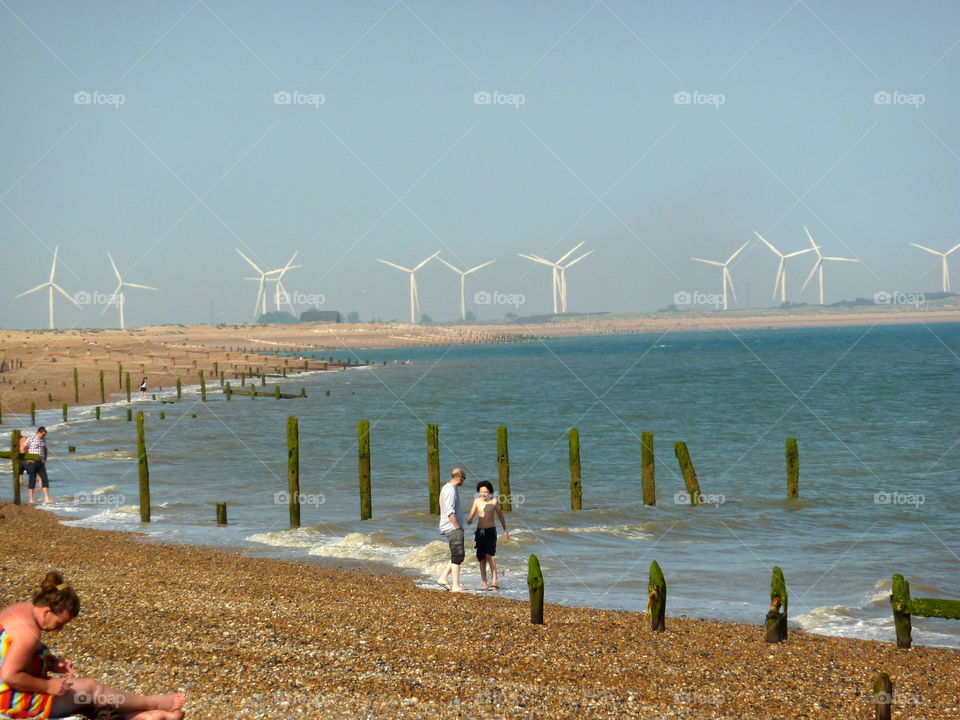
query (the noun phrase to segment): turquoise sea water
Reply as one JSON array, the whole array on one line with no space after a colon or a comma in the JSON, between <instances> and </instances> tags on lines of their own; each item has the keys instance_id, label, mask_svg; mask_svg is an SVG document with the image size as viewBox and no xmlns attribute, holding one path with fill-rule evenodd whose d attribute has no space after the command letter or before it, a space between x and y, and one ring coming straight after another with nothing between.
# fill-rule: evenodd
<instances>
[{"instance_id":1,"label":"turquoise sea water","mask_svg":"<svg viewBox=\"0 0 960 720\"><path fill-rule=\"evenodd\" d=\"M658 560L669 583L668 614L761 623L767 608L771 568L779 564L789 582L791 623L815 632L894 641L888 594L893 572L909 578L914 596L960 598L960 441L956 411L960 377L960 324L570 338L517 344L363 351L355 359L376 361L373 367L290 378L281 384L292 391L306 386L310 398L282 401L211 395L205 404L192 392L177 404L135 403L147 416L154 521L145 529L138 523L135 426L125 421L125 402L108 407L98 424L90 409L64 425L55 411L41 415L50 430L54 510L85 526L140 530L161 541L226 545L244 553L300 560L320 556L386 563L427 580L442 568L446 551L427 508L424 423L440 424L442 477L457 463L469 469L461 501L467 509L478 479L496 480L496 426L508 426L515 511L507 516L513 540L498 547L504 596L526 598L526 557L536 552L545 572L548 601L605 608L644 609L649 562ZM287 529L285 425L290 413L300 418L302 529ZM361 523L357 487L356 422L371 420L374 519ZM675 501L684 486L672 450L674 441L686 441L710 506L694 508ZM655 432L658 505L643 507L640 488L640 431ZM570 511L566 434L572 426L580 430L584 509ZM960 647L960 621L914 619L915 643ZM801 500L785 499L784 438L797 437L801 456ZM229 502L230 526L214 526L214 502ZM479 587L478 572L468 550L464 584Z\"/></svg>"}]
</instances>

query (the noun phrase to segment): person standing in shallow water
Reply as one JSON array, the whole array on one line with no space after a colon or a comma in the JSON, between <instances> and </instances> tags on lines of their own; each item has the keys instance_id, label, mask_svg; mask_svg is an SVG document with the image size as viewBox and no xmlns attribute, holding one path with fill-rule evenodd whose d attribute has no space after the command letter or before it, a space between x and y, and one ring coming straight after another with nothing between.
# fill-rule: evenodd
<instances>
[{"instance_id":1,"label":"person standing in shallow water","mask_svg":"<svg viewBox=\"0 0 960 720\"><path fill-rule=\"evenodd\" d=\"M10 718L62 718L70 716L93 705L99 709L113 709L122 714L125 720L183 720L184 693L148 696L124 693L94 680L75 678L73 664L69 659L56 657L40 640L40 632L58 632L79 614L80 603L77 594L58 572L48 572L32 601L14 604L0 612L0 714ZM50 677L51 672L67 677Z\"/></svg>"},{"instance_id":2,"label":"person standing in shallow water","mask_svg":"<svg viewBox=\"0 0 960 720\"><path fill-rule=\"evenodd\" d=\"M489 563L491 574L491 581L489 585L490 589L499 589L499 583L495 557L497 541L496 518L499 518L504 534L504 540L509 542L509 534L506 527L504 516L497 497L493 495L493 485L488 481L482 481L477 484L478 497L474 501L467 520L468 525L477 517L477 529L475 533L475 541L476 555L480 566L481 580L481 588L488 588L487 577L487 566Z\"/></svg>"},{"instance_id":3,"label":"person standing in shallow water","mask_svg":"<svg viewBox=\"0 0 960 720\"><path fill-rule=\"evenodd\" d=\"M45 427L41 426L34 435L27 440L25 448L26 453L39 455L41 459L37 461L29 460L25 462L28 480L28 503L33 504L37 476L40 478L45 503L51 503L49 492L49 482L46 467L46 462L48 453L46 441L47 431Z\"/></svg>"},{"instance_id":4,"label":"person standing in shallow water","mask_svg":"<svg viewBox=\"0 0 960 720\"><path fill-rule=\"evenodd\" d=\"M451 470L451 478L441 490L439 499L440 511L439 531L447 538L451 557L450 562L438 580L438 584L448 590L459 592L463 590L460 581L460 575L461 565L465 557L464 542L463 518L460 506L458 487L466 480L466 473L459 467ZM452 583L447 583L448 577L452 579Z\"/></svg>"},{"instance_id":5,"label":"person standing in shallow water","mask_svg":"<svg viewBox=\"0 0 960 720\"><path fill-rule=\"evenodd\" d=\"M147 399L147 378L144 376L139 387L140 395L140 399Z\"/></svg>"}]
</instances>

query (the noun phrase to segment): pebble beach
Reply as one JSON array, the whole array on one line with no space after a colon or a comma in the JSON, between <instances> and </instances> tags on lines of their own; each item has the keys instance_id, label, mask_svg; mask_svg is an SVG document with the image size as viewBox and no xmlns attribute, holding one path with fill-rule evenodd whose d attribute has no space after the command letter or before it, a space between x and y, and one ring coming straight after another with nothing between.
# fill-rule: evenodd
<instances>
[{"instance_id":1,"label":"pebble beach","mask_svg":"<svg viewBox=\"0 0 960 720\"><path fill-rule=\"evenodd\" d=\"M79 674L139 692L188 691L187 717L196 718L705 718L837 720L874 717L871 686L880 671L890 674L896 693L893 717L936 720L960 717L960 652L926 647L902 650L890 643L823 637L791 629L787 644L765 644L761 626L671 617L668 603L666 633L651 633L646 614L550 605L550 578L546 577L545 625L530 625L527 603L497 598L493 592L460 594L420 587L410 577L349 567L307 565L248 557L227 551L151 543L136 534L68 527L49 512L5 503L0 506L0 542L4 548L0 589L4 605L27 599L46 571L57 568L75 586L82 600L81 614L61 632L45 638L56 653L72 658ZM766 609L766 598L757 598L758 624Z\"/></svg>"}]
</instances>

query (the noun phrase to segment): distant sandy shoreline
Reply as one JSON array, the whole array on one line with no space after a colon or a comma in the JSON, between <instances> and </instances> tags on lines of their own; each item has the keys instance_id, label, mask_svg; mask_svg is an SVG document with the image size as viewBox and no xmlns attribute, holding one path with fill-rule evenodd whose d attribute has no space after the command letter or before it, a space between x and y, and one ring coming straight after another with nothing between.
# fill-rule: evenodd
<instances>
[{"instance_id":1,"label":"distant sandy shoreline","mask_svg":"<svg viewBox=\"0 0 960 720\"><path fill-rule=\"evenodd\" d=\"M199 384L199 372L203 370L208 386L219 388L218 371L232 377L251 369L273 375L305 368L300 360L276 357L276 352L318 354L321 361L311 360L306 369L321 369L328 358L357 365L376 360L375 349L505 342L542 338L624 334L723 331L914 324L960 323L960 310L903 311L885 309L857 312L714 314L663 313L643 315L573 317L535 324L416 326L405 324L341 324L156 326L132 330L88 330L36 331L0 330L0 410L4 414L29 412L31 401L40 409L100 404L99 371L105 372L105 401L125 399L125 373L130 372L133 396L145 376L149 393L172 388L179 377L183 386ZM78 369L79 394L74 393L73 368Z\"/></svg>"}]
</instances>

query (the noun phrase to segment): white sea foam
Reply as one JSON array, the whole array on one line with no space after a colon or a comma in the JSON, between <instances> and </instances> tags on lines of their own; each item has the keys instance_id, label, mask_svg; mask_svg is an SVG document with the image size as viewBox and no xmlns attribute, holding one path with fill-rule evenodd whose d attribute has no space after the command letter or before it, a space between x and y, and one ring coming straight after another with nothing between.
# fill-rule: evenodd
<instances>
[{"instance_id":1,"label":"white sea foam","mask_svg":"<svg viewBox=\"0 0 960 720\"><path fill-rule=\"evenodd\" d=\"M367 534L356 532L315 546L308 551L312 555L385 563L400 568L417 570L426 574L438 574L449 560L448 544L441 540L435 540L423 545L395 545L385 540L376 533Z\"/></svg>"},{"instance_id":2,"label":"white sea foam","mask_svg":"<svg viewBox=\"0 0 960 720\"><path fill-rule=\"evenodd\" d=\"M544 532L593 534L594 533L610 535L624 539L635 540L653 540L653 535L643 530L643 526L633 525L594 525L596 526L578 527L543 527Z\"/></svg>"}]
</instances>

